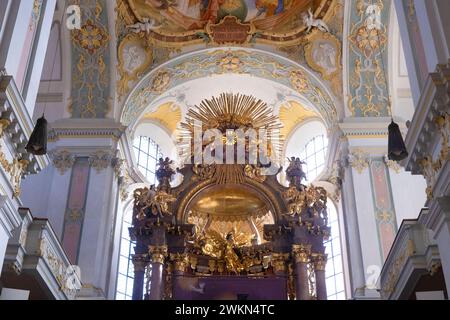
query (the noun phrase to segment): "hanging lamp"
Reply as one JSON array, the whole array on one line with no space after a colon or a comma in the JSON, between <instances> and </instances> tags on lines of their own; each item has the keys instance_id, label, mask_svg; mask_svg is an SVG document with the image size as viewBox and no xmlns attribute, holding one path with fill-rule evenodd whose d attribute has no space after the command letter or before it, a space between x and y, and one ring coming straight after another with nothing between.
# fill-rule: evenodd
<instances>
[{"instance_id":1,"label":"hanging lamp","mask_svg":"<svg viewBox=\"0 0 450 320\"><path fill-rule=\"evenodd\" d=\"M35 127L31 135L28 143L25 149L30 153L34 155L45 155L47 152L47 121L44 116L38 119Z\"/></svg>"},{"instance_id":2,"label":"hanging lamp","mask_svg":"<svg viewBox=\"0 0 450 320\"><path fill-rule=\"evenodd\" d=\"M396 161L400 161L404 159L408 156L408 153L398 124L391 119L391 123L388 127L388 159Z\"/></svg>"}]
</instances>

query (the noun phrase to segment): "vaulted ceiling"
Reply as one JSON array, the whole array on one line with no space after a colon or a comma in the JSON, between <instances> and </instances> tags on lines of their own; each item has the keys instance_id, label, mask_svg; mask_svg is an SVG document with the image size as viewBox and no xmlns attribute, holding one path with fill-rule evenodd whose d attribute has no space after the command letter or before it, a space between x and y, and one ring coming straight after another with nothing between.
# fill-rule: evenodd
<instances>
[{"instance_id":1,"label":"vaulted ceiling","mask_svg":"<svg viewBox=\"0 0 450 320\"><path fill-rule=\"evenodd\" d=\"M389 57L396 56L387 50L393 33L389 26L393 16L390 6L380 0L263 0L259 1L227 0L216 11L201 7L201 1L153 0L119 0L115 1L97 0L70 1L60 0L51 39L60 45L50 44L47 54L47 60L57 57L58 63L46 63L45 78L41 87L47 89L51 82L53 94L40 94L40 101L50 103L52 110L59 108L50 120L62 118L112 118L126 126L136 124L144 115L148 119L162 105L167 103L179 105L175 119L181 111L181 119L187 108L221 92L241 91L261 98L278 112L287 101L294 102L322 119L329 129L346 117L383 117L389 114L386 104L389 93L382 67L390 65ZM67 30L64 23L65 9L70 3L81 6L82 25L80 30ZM313 17L313 27L308 31L309 9ZM57 55L51 54L56 49Z\"/></svg>"}]
</instances>

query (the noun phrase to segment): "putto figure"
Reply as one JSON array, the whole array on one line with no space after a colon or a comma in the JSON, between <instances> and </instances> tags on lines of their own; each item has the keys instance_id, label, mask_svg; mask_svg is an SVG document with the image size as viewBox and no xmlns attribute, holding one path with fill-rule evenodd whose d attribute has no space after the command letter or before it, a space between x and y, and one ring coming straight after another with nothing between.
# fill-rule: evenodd
<instances>
[{"instance_id":1,"label":"putto figure","mask_svg":"<svg viewBox=\"0 0 450 320\"><path fill-rule=\"evenodd\" d=\"M148 18L143 18L143 22L139 22L132 25L128 25L127 27L130 31L134 33L139 33L144 32L149 35L151 31L159 29L163 25L157 25L156 21L152 19Z\"/></svg>"},{"instance_id":2,"label":"putto figure","mask_svg":"<svg viewBox=\"0 0 450 320\"><path fill-rule=\"evenodd\" d=\"M313 29L311 28L316 28L325 33L330 33L330 30L326 23L321 19L315 19L313 13L311 9L309 9L307 14L303 14L303 21L305 25L307 28L306 32L310 33L309 32Z\"/></svg>"}]
</instances>

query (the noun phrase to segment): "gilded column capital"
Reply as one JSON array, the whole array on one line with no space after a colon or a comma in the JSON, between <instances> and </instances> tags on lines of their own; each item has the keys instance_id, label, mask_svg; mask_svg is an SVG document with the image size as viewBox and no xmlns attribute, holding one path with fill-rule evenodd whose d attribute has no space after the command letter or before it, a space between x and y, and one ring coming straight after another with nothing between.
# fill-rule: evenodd
<instances>
[{"instance_id":1,"label":"gilded column capital","mask_svg":"<svg viewBox=\"0 0 450 320\"><path fill-rule=\"evenodd\" d=\"M138 255L132 255L132 260L134 267L134 271L137 272L145 272L145 269L148 263L145 255L140 255L140 254Z\"/></svg>"},{"instance_id":2,"label":"gilded column capital","mask_svg":"<svg viewBox=\"0 0 450 320\"><path fill-rule=\"evenodd\" d=\"M325 271L327 259L327 254L322 254L314 253L310 256L312 256L312 261L314 265L314 269L317 271Z\"/></svg>"},{"instance_id":3,"label":"gilded column capital","mask_svg":"<svg viewBox=\"0 0 450 320\"><path fill-rule=\"evenodd\" d=\"M296 263L308 263L310 258L311 250L311 245L298 244L294 244L292 247L292 253Z\"/></svg>"},{"instance_id":4,"label":"gilded column capital","mask_svg":"<svg viewBox=\"0 0 450 320\"><path fill-rule=\"evenodd\" d=\"M272 259L271 261L274 272L285 272L286 270L286 262L289 257L289 254L277 253L273 253L272 255Z\"/></svg>"},{"instance_id":5,"label":"gilded column capital","mask_svg":"<svg viewBox=\"0 0 450 320\"><path fill-rule=\"evenodd\" d=\"M189 262L189 260L187 254L183 253L176 253L174 254L170 254L170 260L173 261L174 265L174 270L180 272L185 272L185 270Z\"/></svg>"},{"instance_id":6,"label":"gilded column capital","mask_svg":"<svg viewBox=\"0 0 450 320\"><path fill-rule=\"evenodd\" d=\"M151 257L151 259L153 263L157 263L164 264L165 259L168 255L168 249L167 245L163 245L155 246L150 245L149 248L149 253Z\"/></svg>"}]
</instances>

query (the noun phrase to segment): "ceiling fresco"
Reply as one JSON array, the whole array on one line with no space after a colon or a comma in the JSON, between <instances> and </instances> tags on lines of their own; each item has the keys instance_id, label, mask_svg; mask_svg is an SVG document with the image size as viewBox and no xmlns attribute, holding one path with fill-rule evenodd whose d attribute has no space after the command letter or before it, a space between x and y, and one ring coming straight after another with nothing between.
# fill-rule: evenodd
<instances>
[{"instance_id":1,"label":"ceiling fresco","mask_svg":"<svg viewBox=\"0 0 450 320\"><path fill-rule=\"evenodd\" d=\"M79 3L83 7L82 28L71 32L72 93L68 108L72 118L105 118L113 108L111 98L115 92L120 107L125 109L122 116L125 125L130 123L158 96L182 83L198 78L229 73L251 75L273 80L290 88L303 95L318 108L328 125L336 120L336 107L330 107L333 100L341 101L346 100L348 115L356 117L382 117L390 115L386 104L389 96L382 65L387 63L390 7L380 0L268 0L179 1L175 0L119 0L115 1L116 31L110 30L108 3L104 0L87 0ZM184 61L174 68L176 58L191 52L199 52L207 48L217 48L207 54L201 53L193 61ZM115 89L111 86L112 75L109 66L115 61L109 45L115 42L117 52L117 81ZM274 68L277 64L264 56L263 51L290 59L282 61L289 67ZM328 31L316 27L309 30L304 18L308 16L310 11L315 22L322 21L327 27ZM246 57L250 49L261 50L254 56ZM142 80L149 87L133 90ZM230 47L234 50L232 54L217 47ZM342 59L355 63L347 63L343 71ZM246 33L247 37L239 38L242 32ZM344 14L347 24L344 31ZM300 65L303 73L294 65ZM168 62L167 68L160 68ZM344 72L346 81L343 86Z\"/></svg>"},{"instance_id":2,"label":"ceiling fresco","mask_svg":"<svg viewBox=\"0 0 450 320\"><path fill-rule=\"evenodd\" d=\"M118 39L118 70L120 77L117 85L119 100L123 102L131 90L144 75L156 67L182 54L211 47L230 46L251 47L278 53L309 68L315 73L323 76L336 97L342 95L341 45L343 13L343 0L226 0L214 1L192 0L188 1L130 0L118 0L116 7L116 32ZM309 28L306 18L310 18L313 24L327 26L322 30L316 27Z\"/></svg>"},{"instance_id":3,"label":"ceiling fresco","mask_svg":"<svg viewBox=\"0 0 450 320\"><path fill-rule=\"evenodd\" d=\"M196 31L204 29L209 24L214 24L218 23L227 16L233 16L243 23L253 24L257 30L272 32L292 31L293 29L302 27L300 14L311 7L314 11L319 9L323 18L329 8L329 1L315 0L189 0L185 1L175 0L127 0L136 18L142 22L145 18L149 18L153 19L158 27L154 32L162 34L173 32L182 35L187 35L186 31Z\"/></svg>"}]
</instances>

